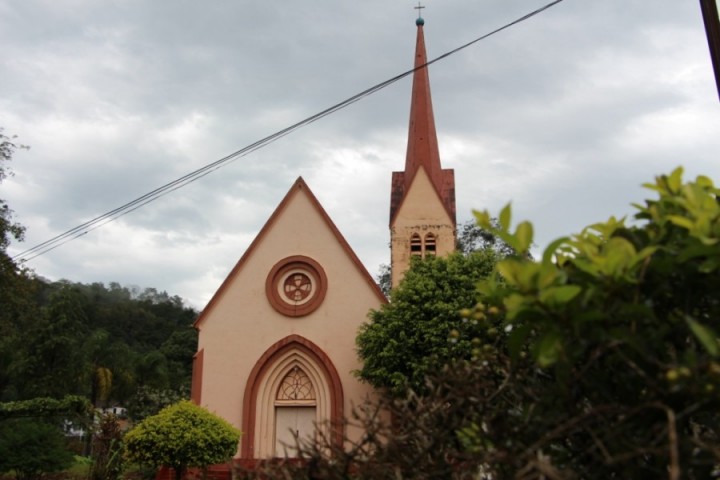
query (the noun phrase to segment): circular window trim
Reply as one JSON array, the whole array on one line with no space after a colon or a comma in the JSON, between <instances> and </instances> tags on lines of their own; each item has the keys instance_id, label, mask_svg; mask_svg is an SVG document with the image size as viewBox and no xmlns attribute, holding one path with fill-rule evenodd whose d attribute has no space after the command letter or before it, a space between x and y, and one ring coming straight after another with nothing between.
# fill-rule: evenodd
<instances>
[{"instance_id":1,"label":"circular window trim","mask_svg":"<svg viewBox=\"0 0 720 480\"><path fill-rule=\"evenodd\" d=\"M316 310L324 300L327 289L327 278L325 272L318 262L306 256L298 255L284 258L272 268L266 279L266 297L273 308L283 315L291 317L299 317L307 315ZM281 294L282 286L289 274L295 272L300 273L310 278L313 294L310 298L302 303L291 303L287 297Z\"/></svg>"}]
</instances>

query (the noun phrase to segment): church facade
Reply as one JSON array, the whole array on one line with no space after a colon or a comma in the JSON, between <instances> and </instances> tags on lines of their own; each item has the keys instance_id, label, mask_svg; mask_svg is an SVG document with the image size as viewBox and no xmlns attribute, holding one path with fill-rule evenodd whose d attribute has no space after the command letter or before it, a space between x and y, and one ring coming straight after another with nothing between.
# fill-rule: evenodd
<instances>
[{"instance_id":1,"label":"church facade","mask_svg":"<svg viewBox=\"0 0 720 480\"><path fill-rule=\"evenodd\" d=\"M261 459L292 456L293 434L303 437L316 434L318 428L340 445L344 436L357 438L361 431L344 431L342 419L374 393L370 386L359 381L352 372L360 367L354 340L370 309L378 309L388 301L303 179L299 177L195 322L199 337L193 368L192 400L229 421L243 432L234 461L248 464ZM422 18L418 18L407 156L404 170L392 173L390 213L392 284L396 286L414 256L445 255L455 249L455 196L453 171L441 169L427 70Z\"/></svg>"}]
</instances>

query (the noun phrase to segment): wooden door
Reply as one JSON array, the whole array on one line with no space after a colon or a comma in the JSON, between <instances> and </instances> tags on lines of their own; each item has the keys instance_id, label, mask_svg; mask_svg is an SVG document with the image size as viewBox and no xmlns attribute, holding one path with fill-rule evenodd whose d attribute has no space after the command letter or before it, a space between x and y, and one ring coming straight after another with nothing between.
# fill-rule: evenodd
<instances>
[{"instance_id":1,"label":"wooden door","mask_svg":"<svg viewBox=\"0 0 720 480\"><path fill-rule=\"evenodd\" d=\"M315 432L316 412L316 406L279 406L275 408L276 415L275 422L275 456L292 458L297 457L295 434L302 440L313 436Z\"/></svg>"}]
</instances>

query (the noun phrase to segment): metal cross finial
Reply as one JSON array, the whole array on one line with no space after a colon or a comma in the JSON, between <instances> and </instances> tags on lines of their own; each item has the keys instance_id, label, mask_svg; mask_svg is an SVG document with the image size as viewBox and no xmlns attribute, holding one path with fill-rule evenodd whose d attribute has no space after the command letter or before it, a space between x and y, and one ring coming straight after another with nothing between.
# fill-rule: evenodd
<instances>
[{"instance_id":1,"label":"metal cross finial","mask_svg":"<svg viewBox=\"0 0 720 480\"><path fill-rule=\"evenodd\" d=\"M418 18L421 18L421 10L427 7L423 6L422 6L420 2L418 2L418 6L414 7L414 9L418 10Z\"/></svg>"}]
</instances>

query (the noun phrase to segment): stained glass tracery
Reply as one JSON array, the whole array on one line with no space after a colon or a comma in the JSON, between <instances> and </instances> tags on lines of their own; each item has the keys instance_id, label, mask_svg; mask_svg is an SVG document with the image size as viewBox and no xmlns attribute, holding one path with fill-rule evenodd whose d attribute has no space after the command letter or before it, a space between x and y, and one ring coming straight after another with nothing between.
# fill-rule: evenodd
<instances>
[{"instance_id":1,"label":"stained glass tracery","mask_svg":"<svg viewBox=\"0 0 720 480\"><path fill-rule=\"evenodd\" d=\"M310 379L303 370L295 366L284 378L278 390L276 400L316 400L314 388Z\"/></svg>"}]
</instances>

